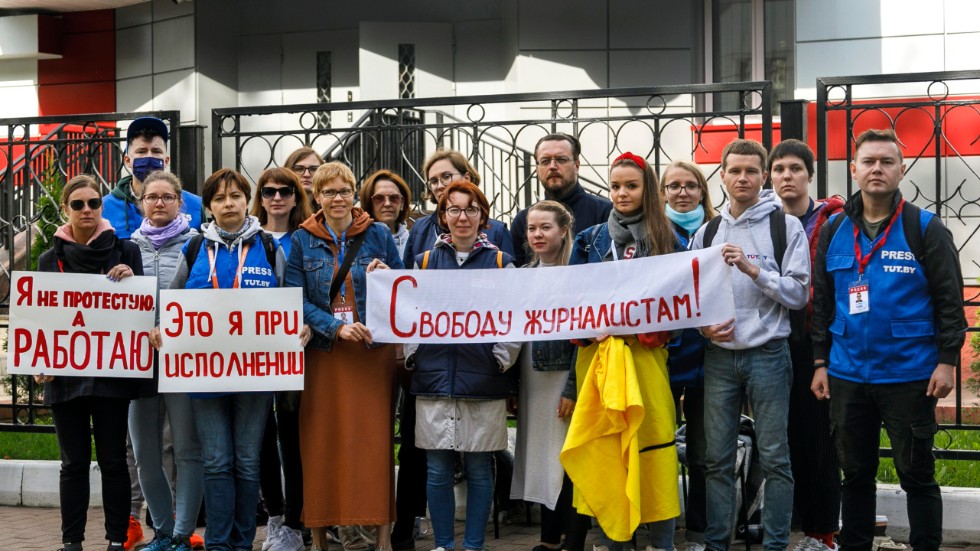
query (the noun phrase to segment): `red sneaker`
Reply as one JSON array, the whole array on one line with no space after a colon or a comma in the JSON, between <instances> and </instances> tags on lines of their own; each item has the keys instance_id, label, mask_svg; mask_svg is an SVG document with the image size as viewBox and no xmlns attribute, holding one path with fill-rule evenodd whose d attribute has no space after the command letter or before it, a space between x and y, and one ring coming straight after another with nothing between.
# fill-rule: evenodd
<instances>
[{"instance_id":1,"label":"red sneaker","mask_svg":"<svg viewBox=\"0 0 980 551\"><path fill-rule=\"evenodd\" d=\"M205 546L203 537L193 532L189 538L189 542L191 547L196 550L199 549L204 550Z\"/></svg>"},{"instance_id":2,"label":"red sneaker","mask_svg":"<svg viewBox=\"0 0 980 551\"><path fill-rule=\"evenodd\" d=\"M129 524L127 532L127 538L123 545L124 549L127 551L132 551L136 545L144 539L143 529L140 522L136 517L131 515L129 518Z\"/></svg>"}]
</instances>

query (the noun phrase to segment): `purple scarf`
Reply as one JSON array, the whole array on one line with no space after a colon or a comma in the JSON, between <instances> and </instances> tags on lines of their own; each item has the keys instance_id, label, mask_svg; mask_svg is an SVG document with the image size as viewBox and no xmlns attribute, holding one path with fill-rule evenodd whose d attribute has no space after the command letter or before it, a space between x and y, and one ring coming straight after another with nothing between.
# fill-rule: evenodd
<instances>
[{"instance_id":1,"label":"purple scarf","mask_svg":"<svg viewBox=\"0 0 980 551\"><path fill-rule=\"evenodd\" d=\"M155 249L159 249L170 240L186 231L190 227L187 220L183 215L179 214L176 218L167 225L162 227L158 227L151 225L148 219L144 219L141 224L140 229L141 234L148 239Z\"/></svg>"}]
</instances>

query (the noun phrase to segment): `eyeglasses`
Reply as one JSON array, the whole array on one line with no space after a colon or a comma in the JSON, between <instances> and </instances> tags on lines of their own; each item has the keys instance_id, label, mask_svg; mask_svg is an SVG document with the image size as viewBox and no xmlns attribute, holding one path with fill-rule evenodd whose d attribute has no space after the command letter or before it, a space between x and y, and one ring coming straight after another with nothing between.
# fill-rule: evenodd
<instances>
[{"instance_id":1,"label":"eyeglasses","mask_svg":"<svg viewBox=\"0 0 980 551\"><path fill-rule=\"evenodd\" d=\"M310 165L306 166L302 165L293 165L290 169L298 175L302 175L308 172L311 176L318 169L320 165Z\"/></svg>"},{"instance_id":2,"label":"eyeglasses","mask_svg":"<svg viewBox=\"0 0 980 551\"><path fill-rule=\"evenodd\" d=\"M177 196L172 194L160 195L154 195L146 195L142 197L142 201L147 204L155 204L159 201L162 201L166 205L171 205L177 200Z\"/></svg>"},{"instance_id":3,"label":"eyeglasses","mask_svg":"<svg viewBox=\"0 0 980 551\"><path fill-rule=\"evenodd\" d=\"M700 186L696 184L686 184L682 185L677 183L671 183L673 184L666 185L665 188L668 194L673 195L679 194L682 190L686 191L690 195L692 195L700 192L701 190Z\"/></svg>"},{"instance_id":4,"label":"eyeglasses","mask_svg":"<svg viewBox=\"0 0 980 551\"><path fill-rule=\"evenodd\" d=\"M448 207L445 211L447 217L452 218L458 218L462 213L466 214L467 218L472 218L476 217L480 214L481 210L477 207L473 207L473 206L462 209L453 205L452 207Z\"/></svg>"},{"instance_id":5,"label":"eyeglasses","mask_svg":"<svg viewBox=\"0 0 980 551\"><path fill-rule=\"evenodd\" d=\"M341 190L325 189L320 191L321 196L327 199L333 199L339 196L345 199L350 198L354 192L350 188L346 188Z\"/></svg>"},{"instance_id":6,"label":"eyeglasses","mask_svg":"<svg viewBox=\"0 0 980 551\"><path fill-rule=\"evenodd\" d=\"M537 161L537 165L541 167L545 167L550 166L553 162L561 166L565 165L572 161L570 157L559 156L557 157L543 157Z\"/></svg>"},{"instance_id":7,"label":"eyeglasses","mask_svg":"<svg viewBox=\"0 0 980 551\"><path fill-rule=\"evenodd\" d=\"M95 210L101 208L102 204L102 200L101 196L96 198L91 198L86 201L79 199L73 200L68 203L69 207L74 211L81 211L85 208L86 204L90 209Z\"/></svg>"},{"instance_id":8,"label":"eyeglasses","mask_svg":"<svg viewBox=\"0 0 980 551\"><path fill-rule=\"evenodd\" d=\"M376 206L381 206L388 202L397 207L401 205L403 201L402 195L398 194L383 194L380 193L373 195L371 199Z\"/></svg>"},{"instance_id":9,"label":"eyeglasses","mask_svg":"<svg viewBox=\"0 0 980 551\"><path fill-rule=\"evenodd\" d=\"M266 199L274 199L277 194L283 199L287 199L293 197L295 190L292 186L278 187L264 186L261 190L261 196Z\"/></svg>"},{"instance_id":10,"label":"eyeglasses","mask_svg":"<svg viewBox=\"0 0 980 551\"><path fill-rule=\"evenodd\" d=\"M445 172L435 177L430 178L426 181L429 187L434 187L441 183L444 186L448 186L456 178L454 177L462 176L462 174L458 173Z\"/></svg>"}]
</instances>

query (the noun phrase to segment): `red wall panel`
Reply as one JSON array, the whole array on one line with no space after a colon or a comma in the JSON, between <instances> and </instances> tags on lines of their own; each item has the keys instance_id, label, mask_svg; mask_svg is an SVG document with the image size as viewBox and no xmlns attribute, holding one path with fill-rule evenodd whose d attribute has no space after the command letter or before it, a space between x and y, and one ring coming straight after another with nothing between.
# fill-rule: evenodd
<instances>
[{"instance_id":1,"label":"red wall panel","mask_svg":"<svg viewBox=\"0 0 980 551\"><path fill-rule=\"evenodd\" d=\"M40 115L58 115L105 112L115 111L115 34L113 9L93 11L64 13L60 18L45 18L39 21L42 34L57 34L61 45L62 59L42 60L38 61L38 98Z\"/></svg>"}]
</instances>

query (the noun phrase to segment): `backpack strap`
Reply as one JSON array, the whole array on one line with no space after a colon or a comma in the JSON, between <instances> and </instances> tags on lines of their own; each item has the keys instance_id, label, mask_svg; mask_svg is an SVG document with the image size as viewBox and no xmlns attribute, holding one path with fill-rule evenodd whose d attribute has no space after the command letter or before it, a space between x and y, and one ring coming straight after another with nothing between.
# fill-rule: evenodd
<instances>
[{"instance_id":1,"label":"backpack strap","mask_svg":"<svg viewBox=\"0 0 980 551\"><path fill-rule=\"evenodd\" d=\"M269 265L274 271L276 266L276 261L277 247L273 236L265 231L260 231L259 235L264 248Z\"/></svg>"},{"instance_id":2,"label":"backpack strap","mask_svg":"<svg viewBox=\"0 0 980 551\"><path fill-rule=\"evenodd\" d=\"M717 216L706 224L705 230L703 236L702 248L706 248L710 247L715 236L721 224L721 216Z\"/></svg>"},{"instance_id":3,"label":"backpack strap","mask_svg":"<svg viewBox=\"0 0 980 551\"><path fill-rule=\"evenodd\" d=\"M431 251L432 250L428 250L423 253L421 268L424 271L427 267L428 263Z\"/></svg>"},{"instance_id":4,"label":"backpack strap","mask_svg":"<svg viewBox=\"0 0 980 551\"><path fill-rule=\"evenodd\" d=\"M199 233L191 238L188 242L187 247L187 253L185 256L185 261L189 272L190 271L199 254L204 238L203 234Z\"/></svg>"},{"instance_id":5,"label":"backpack strap","mask_svg":"<svg viewBox=\"0 0 980 551\"><path fill-rule=\"evenodd\" d=\"M498 250L496 255L496 259L497 267L499 268L503 268L503 252L499 250Z\"/></svg>"},{"instance_id":6,"label":"backpack strap","mask_svg":"<svg viewBox=\"0 0 980 551\"><path fill-rule=\"evenodd\" d=\"M924 243L924 233L932 214L907 201L906 201L903 207L902 218L903 227L906 241L917 262L924 266L923 261L926 255Z\"/></svg>"},{"instance_id":7,"label":"backpack strap","mask_svg":"<svg viewBox=\"0 0 980 551\"><path fill-rule=\"evenodd\" d=\"M776 262L781 274L782 262L787 248L786 215L782 209L776 209L771 212L769 216L770 233Z\"/></svg>"}]
</instances>

